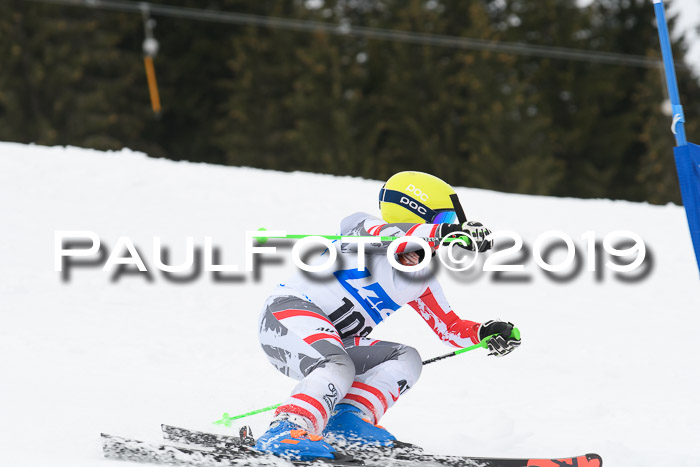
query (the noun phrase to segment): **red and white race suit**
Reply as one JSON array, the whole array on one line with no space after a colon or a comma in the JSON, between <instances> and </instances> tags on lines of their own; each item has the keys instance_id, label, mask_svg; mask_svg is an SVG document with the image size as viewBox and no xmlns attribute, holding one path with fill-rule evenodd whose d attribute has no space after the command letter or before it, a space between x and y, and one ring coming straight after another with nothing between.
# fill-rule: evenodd
<instances>
[{"instance_id":1,"label":"red and white race suit","mask_svg":"<svg viewBox=\"0 0 700 467\"><path fill-rule=\"evenodd\" d=\"M337 402L355 405L375 424L390 406L418 380L422 368L421 359L416 350L406 345L375 340L367 336L392 313L406 304L417 311L440 339L456 347L464 347L478 342L479 323L460 319L451 309L437 280L428 267L416 272L402 272L392 267L386 256L387 241L365 246L365 268L358 269L357 245L334 243L338 256L333 269L319 273L299 273L277 287L265 303L260 318L260 343L268 358L281 372L300 381L287 401L277 409L276 416L288 418L312 433L321 434ZM399 236L435 237L440 224L386 224L382 220L364 213L356 213L341 221L341 236ZM397 254L420 249L415 243L406 243L397 248ZM327 250L317 261L324 262Z\"/></svg>"}]
</instances>

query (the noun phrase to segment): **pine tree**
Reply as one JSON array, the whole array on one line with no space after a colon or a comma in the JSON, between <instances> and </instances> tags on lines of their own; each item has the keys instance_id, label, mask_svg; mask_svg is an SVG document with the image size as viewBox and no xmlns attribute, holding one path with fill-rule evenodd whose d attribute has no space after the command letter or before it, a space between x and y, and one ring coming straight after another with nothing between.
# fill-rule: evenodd
<instances>
[{"instance_id":1,"label":"pine tree","mask_svg":"<svg viewBox=\"0 0 700 467\"><path fill-rule=\"evenodd\" d=\"M141 15L9 0L0 4L0 136L2 140L113 149L128 147L159 157L285 170L301 170L385 179L398 170L423 170L455 184L513 192L565 196L622 198L660 203L680 200L671 150L670 118L661 112L665 84L659 70L397 42L324 32L298 32L269 27L223 24L154 15L160 51L155 61L163 109L158 118L151 112L142 59L143 24ZM288 2L231 0L155 0L171 5L406 31L660 57L652 7L644 0L601 0L581 9L575 0L429 0ZM690 141L700 128L700 85L687 69L678 70ZM685 52L682 40L673 44L677 59Z\"/></svg>"},{"instance_id":2,"label":"pine tree","mask_svg":"<svg viewBox=\"0 0 700 467\"><path fill-rule=\"evenodd\" d=\"M74 145L103 149L115 149L131 145L158 155L160 151L143 136L148 125L148 107L142 104L148 101L140 49L141 24L130 15L90 11L73 8L68 11L63 7L12 0L0 6L0 29L2 33L4 78L0 83L0 139L51 145Z\"/></svg>"}]
</instances>

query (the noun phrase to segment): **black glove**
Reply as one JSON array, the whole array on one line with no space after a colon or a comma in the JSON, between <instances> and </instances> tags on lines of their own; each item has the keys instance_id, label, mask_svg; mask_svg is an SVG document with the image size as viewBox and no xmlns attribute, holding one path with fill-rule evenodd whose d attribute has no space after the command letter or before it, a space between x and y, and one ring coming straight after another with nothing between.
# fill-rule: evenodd
<instances>
[{"instance_id":1,"label":"black glove","mask_svg":"<svg viewBox=\"0 0 700 467\"><path fill-rule=\"evenodd\" d=\"M479 333L479 337L480 341L490 335L494 335L488 342L489 355L500 357L508 354L521 344L520 336L518 331L514 332L514 325L509 322L490 320L480 326Z\"/></svg>"},{"instance_id":2,"label":"black glove","mask_svg":"<svg viewBox=\"0 0 700 467\"><path fill-rule=\"evenodd\" d=\"M486 238L491 232L488 228L484 227L482 223L473 221L469 221L461 224L442 224L440 231L440 236L445 237L452 233L461 232L468 234L472 241L467 241L468 245L466 245L462 242L457 242L457 245L470 251L474 251L478 249L479 252L487 251L493 247L493 240L486 240ZM454 236L450 238L456 238Z\"/></svg>"}]
</instances>

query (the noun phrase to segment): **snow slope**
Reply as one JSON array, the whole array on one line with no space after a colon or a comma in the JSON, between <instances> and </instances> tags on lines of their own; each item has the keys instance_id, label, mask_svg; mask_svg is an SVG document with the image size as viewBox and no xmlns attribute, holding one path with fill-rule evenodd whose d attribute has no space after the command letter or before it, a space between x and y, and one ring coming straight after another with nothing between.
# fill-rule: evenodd
<instances>
[{"instance_id":1,"label":"snow slope","mask_svg":"<svg viewBox=\"0 0 700 467\"><path fill-rule=\"evenodd\" d=\"M243 265L244 230L283 228L292 233L335 233L340 219L354 210L376 212L376 196L382 182L304 173L286 173L157 160L127 150L114 153L0 143L0 437L0 466L94 467L126 464L101 459L100 431L157 441L160 422L227 432L210 424L224 412L238 413L282 401L294 384L269 365L257 345L256 317L269 289L293 271L288 249L282 249L281 262L264 264L258 277L242 273L238 281L215 282L209 272L182 284L166 280L152 261L152 236L160 236L176 264L185 258L185 237L191 235L200 246L207 235L222 249L224 262ZM513 321L522 330L523 346L509 358L495 359L476 351L426 367L420 381L381 421L401 439L418 443L433 452L490 456L563 456L599 452L609 466L699 466L695 445L700 434L700 403L697 396L699 358L695 330L700 328L698 278L682 208L605 200L554 199L463 188L457 190L470 218L484 220L492 229L517 231L529 246L545 231L555 229L568 233L579 246L582 233L593 229L599 238L616 229L640 233L654 257L647 279L627 284L606 270L599 282L585 268L567 282L558 283L546 277L530 257L525 265L530 282L494 282L492 272L473 276L439 273L451 305L461 316L477 320L499 317ZM150 282L141 275L122 275L114 282L98 267L71 269L71 279L65 283L54 269L54 232L58 230L92 230L111 249L121 235L132 238L152 273ZM425 358L449 351L412 310L402 310L375 331L376 337L401 341L417 347ZM257 434L264 430L270 416L263 414L248 419Z\"/></svg>"}]
</instances>

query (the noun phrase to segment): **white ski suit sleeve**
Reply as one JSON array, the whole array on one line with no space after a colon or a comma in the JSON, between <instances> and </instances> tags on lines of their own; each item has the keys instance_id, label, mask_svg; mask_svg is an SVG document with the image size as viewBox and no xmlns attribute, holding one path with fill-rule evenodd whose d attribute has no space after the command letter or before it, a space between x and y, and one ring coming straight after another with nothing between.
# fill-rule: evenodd
<instances>
[{"instance_id":1,"label":"white ski suit sleeve","mask_svg":"<svg viewBox=\"0 0 700 467\"><path fill-rule=\"evenodd\" d=\"M382 219L370 215L366 213L359 212L351 215L341 221L341 235L350 236L386 236L397 237L412 236L426 238L434 238L437 234L440 224L385 223ZM379 241L365 246L366 253L385 253L388 247L391 242L383 242ZM416 251L421 248L417 243L409 242L401 245L397 248L396 253ZM353 252L357 251L357 244L344 243L342 246L342 251L347 252ZM436 241L427 242L432 246L436 246Z\"/></svg>"}]
</instances>

